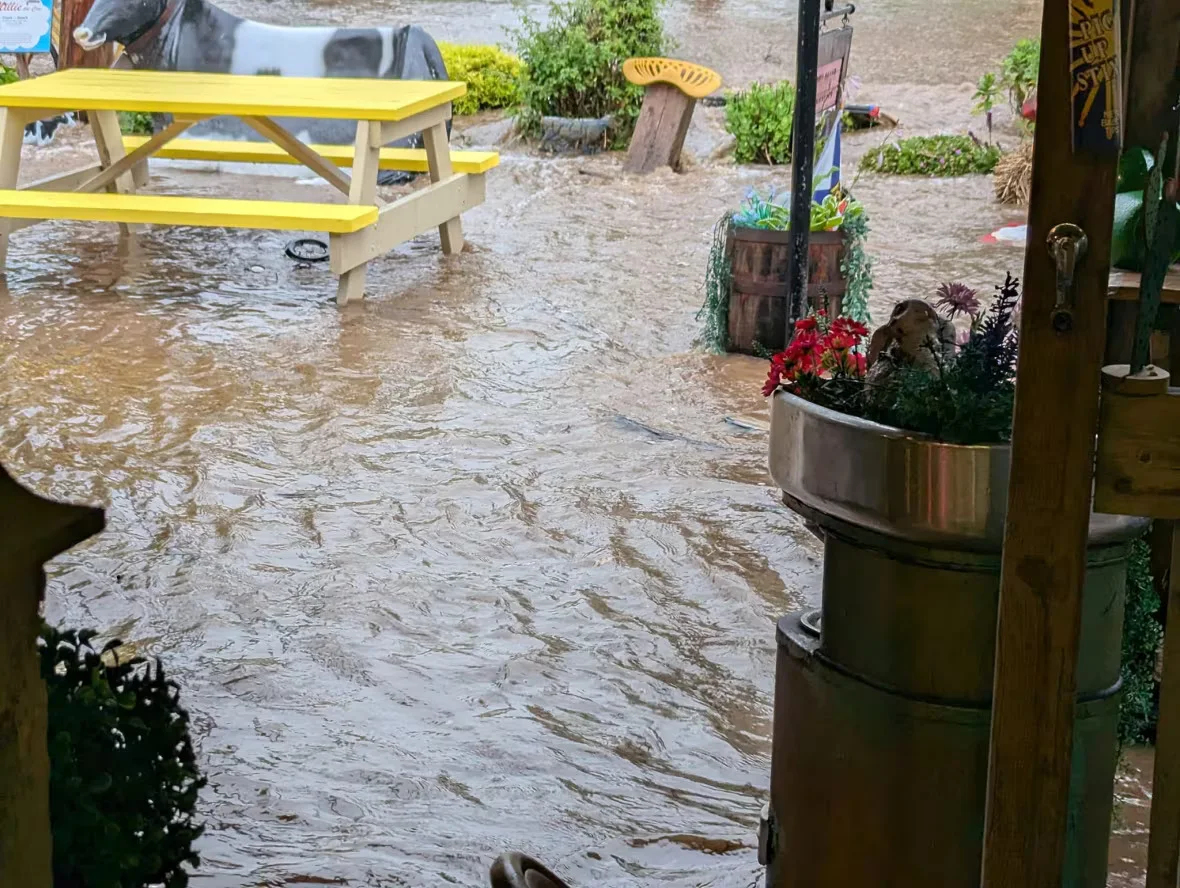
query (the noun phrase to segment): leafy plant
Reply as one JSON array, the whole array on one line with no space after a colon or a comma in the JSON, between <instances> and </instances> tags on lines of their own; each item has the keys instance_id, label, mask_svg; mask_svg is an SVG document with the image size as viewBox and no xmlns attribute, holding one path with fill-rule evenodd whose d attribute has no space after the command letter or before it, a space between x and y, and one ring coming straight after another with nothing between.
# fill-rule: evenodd
<instances>
[{"instance_id":1,"label":"leafy plant","mask_svg":"<svg viewBox=\"0 0 1180 888\"><path fill-rule=\"evenodd\" d=\"M1010 440L1014 398L1018 335L1013 322L1020 300L1018 281L1009 274L987 313L972 315L972 331L955 356L934 370L917 364L900 368L883 398L879 391L865 401L870 418L882 423L926 434L939 440L957 444L984 444L1003 443Z\"/></svg>"},{"instance_id":2,"label":"leafy plant","mask_svg":"<svg viewBox=\"0 0 1180 888\"><path fill-rule=\"evenodd\" d=\"M729 96L725 108L726 129L735 139L734 158L740 163L786 164L790 162L795 99L796 92L794 86L786 80L776 84L764 85L755 83L746 90Z\"/></svg>"},{"instance_id":3,"label":"leafy plant","mask_svg":"<svg viewBox=\"0 0 1180 888\"><path fill-rule=\"evenodd\" d=\"M92 645L93 631L61 631L44 626L41 636L41 673L48 690L49 714L50 792L55 888L184 888L189 882L183 866L200 863L192 845L203 829L194 819L198 793L205 783L198 770L190 736L188 715L179 703L177 685L166 677L162 666L139 657L118 660L118 640L96 650Z\"/></svg>"},{"instance_id":4,"label":"leafy plant","mask_svg":"<svg viewBox=\"0 0 1180 888\"><path fill-rule=\"evenodd\" d=\"M439 47L451 79L467 82L468 92L453 103L454 114L469 115L484 109L509 108L519 102L519 82L524 66L520 59L493 45L463 45L440 43Z\"/></svg>"},{"instance_id":5,"label":"leafy plant","mask_svg":"<svg viewBox=\"0 0 1180 888\"><path fill-rule=\"evenodd\" d=\"M119 112L118 116L121 132L126 135L151 135L154 131L152 115L145 112Z\"/></svg>"},{"instance_id":6,"label":"leafy plant","mask_svg":"<svg viewBox=\"0 0 1180 888\"><path fill-rule=\"evenodd\" d=\"M19 81L19 75L15 69L6 65L0 64L0 85L5 85Z\"/></svg>"},{"instance_id":7,"label":"leafy plant","mask_svg":"<svg viewBox=\"0 0 1180 888\"><path fill-rule=\"evenodd\" d=\"M867 153L861 160L860 169L865 170L905 175L956 176L992 172L1001 156L1001 150L995 145L984 145L972 136L958 135L913 136L884 146L877 151Z\"/></svg>"},{"instance_id":8,"label":"leafy plant","mask_svg":"<svg viewBox=\"0 0 1180 888\"><path fill-rule=\"evenodd\" d=\"M543 24L526 14L516 35L517 50L525 68L520 83L521 110L518 121L526 134L539 135L542 117L596 118L611 117L614 123L608 137L610 147L624 147L629 142L642 101L642 89L629 83L622 74L622 64L628 57L661 56L669 45L658 14L659 0L555 0L549 4L549 23Z\"/></svg>"},{"instance_id":9,"label":"leafy plant","mask_svg":"<svg viewBox=\"0 0 1180 888\"><path fill-rule=\"evenodd\" d=\"M993 141L993 112L998 96L999 89L995 73L987 72L980 78L973 98L976 102L974 113L981 113L985 115L988 132L988 144L991 145Z\"/></svg>"},{"instance_id":10,"label":"leafy plant","mask_svg":"<svg viewBox=\"0 0 1180 888\"><path fill-rule=\"evenodd\" d=\"M1041 45L1039 39L1021 39L1001 62L1000 85L1007 91L1013 112L1019 117L1025 102L1036 90L1039 72Z\"/></svg>"},{"instance_id":11,"label":"leafy plant","mask_svg":"<svg viewBox=\"0 0 1180 888\"><path fill-rule=\"evenodd\" d=\"M1120 708L1119 738L1122 744L1137 744L1153 742L1158 714L1158 684L1156 680L1157 656L1164 632L1156 615L1160 606L1160 599L1152 574L1150 560L1150 545L1142 538L1134 543L1128 569L1122 652L1123 695Z\"/></svg>"},{"instance_id":12,"label":"leafy plant","mask_svg":"<svg viewBox=\"0 0 1180 888\"><path fill-rule=\"evenodd\" d=\"M751 187L733 219L735 226L777 231L788 231L790 227L790 192L779 193L772 188L766 197L756 189ZM848 219L863 214L863 206L853 198L829 194L822 202L812 201L809 230L814 232L840 230Z\"/></svg>"}]
</instances>

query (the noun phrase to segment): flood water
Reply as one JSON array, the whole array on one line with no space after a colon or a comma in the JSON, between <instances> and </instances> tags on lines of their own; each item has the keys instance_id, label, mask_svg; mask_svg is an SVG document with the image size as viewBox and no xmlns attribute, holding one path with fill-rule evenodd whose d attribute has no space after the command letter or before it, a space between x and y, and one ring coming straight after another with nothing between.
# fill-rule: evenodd
<instances>
[{"instance_id":1,"label":"flood water","mask_svg":"<svg viewBox=\"0 0 1180 888\"><path fill-rule=\"evenodd\" d=\"M200 888L326 884L361 886L483 885L491 858L510 847L534 853L579 885L751 886L759 878L754 831L768 782L775 619L818 598L819 548L768 483L764 437L726 419L763 415L760 360L708 356L693 346L712 225L752 185L788 185L788 173L705 160L719 133L719 111L700 107L688 147L701 155L684 175L622 176L619 157L549 159L509 148L489 182L487 203L463 217L471 250L445 261L430 234L372 264L368 300L338 310L328 269L287 260L283 234L153 229L127 245L105 226L49 224L16 235L0 311L0 458L18 478L46 495L106 505L108 530L54 562L46 612L54 622L95 627L161 656L183 687L208 775ZM972 82L1040 21L1037 0L944 4L881 0L858 10L852 60L861 102L879 101L913 133L981 126L970 114ZM877 312L953 278L987 289L1023 264L1020 248L981 245L979 237L1023 214L994 203L989 177L947 181L863 178L855 188L871 214ZM730 86L793 75L793 9L749 0L675 0L665 14L682 56L716 67ZM441 40L500 41L520 13L510 2L238 2L227 5L274 22L421 23ZM313 198L328 191L290 179L219 176L165 168L157 173L158 189ZM1129 816L1112 859L1120 887L1141 884L1142 823ZM77 161L79 139L25 151L27 179ZM873 132L848 139L852 159L881 141ZM721 841L728 854L707 853L692 836ZM1133 800L1150 783L1130 776L1124 793Z\"/></svg>"}]
</instances>

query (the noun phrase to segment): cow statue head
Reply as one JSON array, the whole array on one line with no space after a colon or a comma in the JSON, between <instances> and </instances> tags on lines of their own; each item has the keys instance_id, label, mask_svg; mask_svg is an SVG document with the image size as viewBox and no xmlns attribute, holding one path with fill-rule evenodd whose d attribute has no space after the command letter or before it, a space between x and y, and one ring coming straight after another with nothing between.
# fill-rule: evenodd
<instances>
[{"instance_id":1,"label":"cow statue head","mask_svg":"<svg viewBox=\"0 0 1180 888\"><path fill-rule=\"evenodd\" d=\"M74 32L74 39L87 51L96 49L109 41L117 42L127 46L147 32L165 13L170 0L96 0L83 22Z\"/></svg>"}]
</instances>

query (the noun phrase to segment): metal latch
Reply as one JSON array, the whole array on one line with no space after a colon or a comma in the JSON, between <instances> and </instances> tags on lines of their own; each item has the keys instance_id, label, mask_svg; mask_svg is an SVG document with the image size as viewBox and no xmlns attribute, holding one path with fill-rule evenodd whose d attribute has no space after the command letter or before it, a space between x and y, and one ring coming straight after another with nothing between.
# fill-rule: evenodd
<instances>
[{"instance_id":1,"label":"metal latch","mask_svg":"<svg viewBox=\"0 0 1180 888\"><path fill-rule=\"evenodd\" d=\"M1047 246L1050 256L1054 259L1056 270L1056 299L1051 319L1053 328L1059 333L1066 333L1073 329L1073 290L1077 266L1088 249L1088 239L1084 231L1078 226L1072 223L1061 223L1051 228L1047 240Z\"/></svg>"}]
</instances>

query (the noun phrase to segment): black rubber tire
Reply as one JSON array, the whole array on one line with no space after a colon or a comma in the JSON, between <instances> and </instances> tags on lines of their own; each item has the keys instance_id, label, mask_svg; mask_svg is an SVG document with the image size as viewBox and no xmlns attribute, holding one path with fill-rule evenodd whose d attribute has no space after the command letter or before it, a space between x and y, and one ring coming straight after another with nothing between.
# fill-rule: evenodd
<instances>
[{"instance_id":1,"label":"black rubber tire","mask_svg":"<svg viewBox=\"0 0 1180 888\"><path fill-rule=\"evenodd\" d=\"M490 883L493 888L570 888L570 886L537 860L519 852L506 852L496 859L490 870Z\"/></svg>"}]
</instances>

